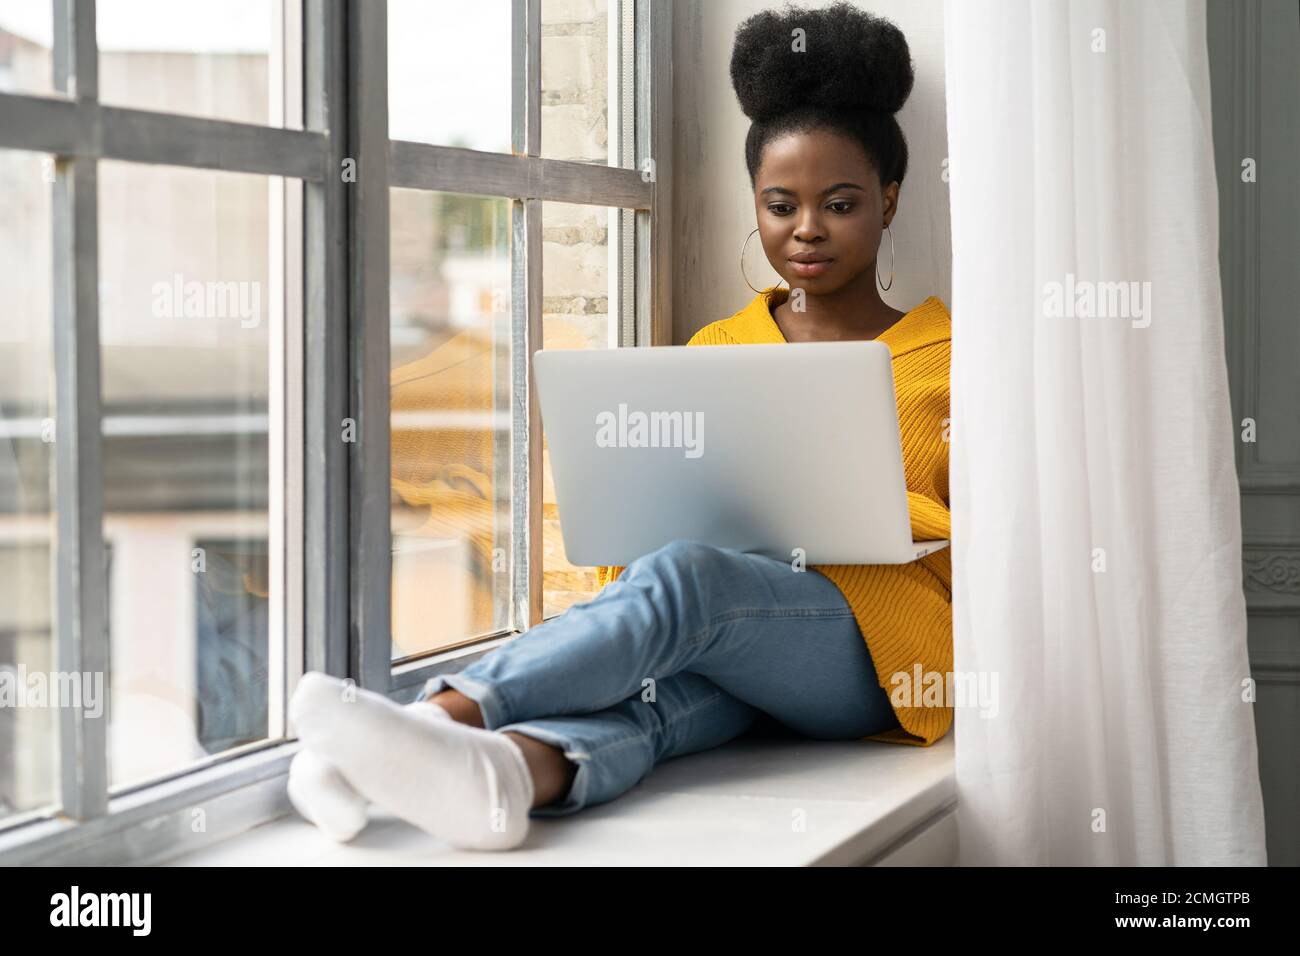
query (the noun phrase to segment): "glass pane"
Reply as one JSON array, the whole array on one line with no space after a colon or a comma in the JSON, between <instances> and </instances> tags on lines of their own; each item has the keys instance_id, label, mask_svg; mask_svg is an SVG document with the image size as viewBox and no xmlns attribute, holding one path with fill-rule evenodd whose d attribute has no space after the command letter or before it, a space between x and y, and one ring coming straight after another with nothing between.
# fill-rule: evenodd
<instances>
[{"instance_id":1,"label":"glass pane","mask_svg":"<svg viewBox=\"0 0 1300 956\"><path fill-rule=\"evenodd\" d=\"M280 23L283 0L98 0L96 21L99 47L100 97L107 104L265 125L284 126L282 77L285 71Z\"/></svg>"},{"instance_id":2,"label":"glass pane","mask_svg":"<svg viewBox=\"0 0 1300 956\"><path fill-rule=\"evenodd\" d=\"M611 143L610 123L619 121L620 103L611 101L611 84L621 73L610 74L610 69L621 71L622 62L609 63L609 12L619 10L619 3L605 0L541 0L541 155L547 158L606 164L616 155L617 138Z\"/></svg>"},{"instance_id":3,"label":"glass pane","mask_svg":"<svg viewBox=\"0 0 1300 956\"><path fill-rule=\"evenodd\" d=\"M52 0L0 0L0 93L16 93L50 95L54 93L53 77L52 38L53 25Z\"/></svg>"},{"instance_id":4,"label":"glass pane","mask_svg":"<svg viewBox=\"0 0 1300 956\"><path fill-rule=\"evenodd\" d=\"M13 814L52 806L58 800L58 709L25 693L29 687L53 686L49 678L58 666L55 627L53 554L57 535L52 497L54 467L51 237L51 165L48 156L0 150L0 280L0 430L0 826Z\"/></svg>"},{"instance_id":5,"label":"glass pane","mask_svg":"<svg viewBox=\"0 0 1300 956\"><path fill-rule=\"evenodd\" d=\"M391 194L391 399L393 579L392 606L393 656L399 659L458 644L509 625L511 531L510 488L510 200L394 188Z\"/></svg>"},{"instance_id":6,"label":"glass pane","mask_svg":"<svg viewBox=\"0 0 1300 956\"><path fill-rule=\"evenodd\" d=\"M389 136L394 139L506 153L511 152L511 0L484 0L463 4L431 3L426 0L389 0L388 11Z\"/></svg>"},{"instance_id":7,"label":"glass pane","mask_svg":"<svg viewBox=\"0 0 1300 956\"><path fill-rule=\"evenodd\" d=\"M543 347L560 349L585 348L606 348L617 344L616 292L609 264L610 233L617 228L619 209L564 203L543 203ZM598 590L594 568L574 566L566 559L548 449L543 435L543 617L551 617L580 602L590 600Z\"/></svg>"},{"instance_id":8,"label":"glass pane","mask_svg":"<svg viewBox=\"0 0 1300 956\"><path fill-rule=\"evenodd\" d=\"M269 284L271 241L279 222L274 213L283 182L260 176L111 162L100 162L100 307L104 412L104 533L111 550L108 585L111 659L110 784L117 787L178 770L235 745L264 739L268 732L269 613L277 586L268 573L270 485L270 332L283 321Z\"/></svg>"}]
</instances>

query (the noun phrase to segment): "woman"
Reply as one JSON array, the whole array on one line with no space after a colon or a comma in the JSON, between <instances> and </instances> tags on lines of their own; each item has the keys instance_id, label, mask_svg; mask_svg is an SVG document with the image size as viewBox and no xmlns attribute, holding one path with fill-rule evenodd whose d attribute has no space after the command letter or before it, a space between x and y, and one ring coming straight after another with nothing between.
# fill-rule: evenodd
<instances>
[{"instance_id":1,"label":"woman","mask_svg":"<svg viewBox=\"0 0 1300 956\"><path fill-rule=\"evenodd\" d=\"M906 565L792 567L780 560L676 540L626 567L599 569L601 592L455 673L430 679L420 699L405 707L323 675L305 675L290 712L304 745L290 773L290 795L301 813L339 840L349 839L365 824L367 798L456 847L513 848L525 838L530 817L565 814L612 799L630 788L662 760L723 744L765 714L798 733L817 739L869 739L927 746L944 735L953 711L933 685L951 671L951 569L948 549ZM949 315L936 296L904 314L882 302L878 289L877 249L896 211L908 150L894 115L911 91L913 76L906 40L893 25L842 3L822 11L761 12L738 29L730 70L741 107L752 122L745 149L763 250L789 288L769 287L737 314L699 330L689 346L879 338L891 347L914 538L948 538L946 417L948 412ZM798 472L790 474L790 494L799 494Z\"/></svg>"}]
</instances>

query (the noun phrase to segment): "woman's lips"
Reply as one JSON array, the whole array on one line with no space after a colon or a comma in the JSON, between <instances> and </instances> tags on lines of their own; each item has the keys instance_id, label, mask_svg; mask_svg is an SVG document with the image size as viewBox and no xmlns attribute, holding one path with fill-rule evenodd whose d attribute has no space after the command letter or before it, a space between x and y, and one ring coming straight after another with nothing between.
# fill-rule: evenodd
<instances>
[{"instance_id":1,"label":"woman's lips","mask_svg":"<svg viewBox=\"0 0 1300 956\"><path fill-rule=\"evenodd\" d=\"M794 273L801 278L807 278L819 276L826 272L834 260L830 259L811 262L804 262L793 260L787 260Z\"/></svg>"}]
</instances>

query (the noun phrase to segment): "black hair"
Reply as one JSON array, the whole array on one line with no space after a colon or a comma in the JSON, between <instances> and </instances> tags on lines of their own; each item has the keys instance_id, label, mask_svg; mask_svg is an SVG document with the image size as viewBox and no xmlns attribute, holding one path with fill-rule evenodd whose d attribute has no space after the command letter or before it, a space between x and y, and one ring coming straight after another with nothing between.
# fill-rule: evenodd
<instances>
[{"instance_id":1,"label":"black hair","mask_svg":"<svg viewBox=\"0 0 1300 956\"><path fill-rule=\"evenodd\" d=\"M787 133L829 129L859 142L877 170L882 185L903 181L909 154L905 138L893 114L900 110L913 88L914 72L905 36L893 23L840 1L827 8L810 10L788 6L782 12L763 11L748 18L737 28L730 65L732 83L743 112L752 122L745 141L746 163L753 186L765 145L772 140ZM802 29L803 52L796 48L796 29Z\"/></svg>"}]
</instances>

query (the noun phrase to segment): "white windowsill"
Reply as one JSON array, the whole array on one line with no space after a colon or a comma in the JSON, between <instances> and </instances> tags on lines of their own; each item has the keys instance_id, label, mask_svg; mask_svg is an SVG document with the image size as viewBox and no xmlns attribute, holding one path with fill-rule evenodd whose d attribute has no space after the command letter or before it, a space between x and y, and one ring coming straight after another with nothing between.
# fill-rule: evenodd
<instances>
[{"instance_id":1,"label":"white windowsill","mask_svg":"<svg viewBox=\"0 0 1300 956\"><path fill-rule=\"evenodd\" d=\"M171 860L168 865L774 865L955 865L957 854L952 732L929 749L868 741L838 742L747 736L716 749L666 761L620 799L561 818L534 818L524 846L506 853L456 851L391 816L373 811L370 825L349 845L334 844L294 813L208 847Z\"/></svg>"}]
</instances>

